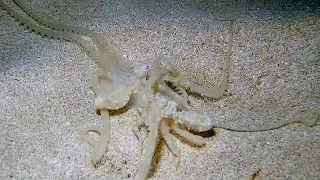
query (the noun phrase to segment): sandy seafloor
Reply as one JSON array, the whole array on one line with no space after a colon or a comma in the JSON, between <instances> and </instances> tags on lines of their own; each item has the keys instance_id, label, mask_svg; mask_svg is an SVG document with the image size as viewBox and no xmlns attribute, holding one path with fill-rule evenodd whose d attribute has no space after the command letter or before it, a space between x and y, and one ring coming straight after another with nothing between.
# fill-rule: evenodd
<instances>
[{"instance_id":1,"label":"sandy seafloor","mask_svg":"<svg viewBox=\"0 0 320 180\"><path fill-rule=\"evenodd\" d=\"M319 55L320 27L319 4L309 2L309 4L301 3L297 6L268 3L264 5L258 1L249 3L226 3L187 0L183 1L128 1L124 2L96 1L70 1L58 0L44 1L28 0L28 6L44 18L62 23L91 28L105 37L116 50L131 61L141 60L152 61L158 55L164 55L172 61L181 73L202 85L213 86L220 82L229 38L228 33L229 22L221 20L236 17L229 91L231 95L218 101L190 95L190 102L194 109L210 113L214 120L236 126L264 126L283 120L306 114L320 106L320 66ZM89 78L98 67L75 45L41 37L23 30L4 11L0 11L0 153L0 179L133 179L136 173L138 158L138 141L132 130L137 126L138 118L134 106L122 114L111 117L111 134L112 142L99 167L95 168L90 164L91 147L79 138L79 133L88 126L101 124L101 118L95 114L94 99L88 84ZM179 169L175 168L176 159L161 139L150 177L154 179L232 179L251 180L257 173L256 179L318 179L320 175L320 128L319 123L312 127L296 124L270 131L249 133L235 132L217 129L207 138L207 145L201 149L177 140L182 155ZM6 0L10 6L17 7L10 1Z\"/></svg>"}]
</instances>

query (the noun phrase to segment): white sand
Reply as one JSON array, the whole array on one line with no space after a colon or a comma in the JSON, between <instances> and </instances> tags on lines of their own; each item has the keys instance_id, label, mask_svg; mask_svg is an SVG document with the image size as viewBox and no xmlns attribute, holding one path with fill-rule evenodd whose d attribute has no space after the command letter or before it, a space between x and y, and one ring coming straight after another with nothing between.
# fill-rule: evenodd
<instances>
[{"instance_id":1,"label":"white sand","mask_svg":"<svg viewBox=\"0 0 320 180\"><path fill-rule=\"evenodd\" d=\"M320 84L319 43L320 18L305 11L283 12L259 10L254 6L250 11L237 4L226 8L219 7L218 3L211 10L205 6L204 1L183 1L179 4L147 2L108 3L103 1L82 3L75 1L52 0L40 2L30 1L29 7L38 12L41 17L62 23L89 27L106 37L108 41L119 53L128 57L131 61L140 60L152 61L156 55L163 54L170 58L181 72L201 84L212 86L220 82L228 39L228 22L218 20L233 13L236 17L231 76L229 92L233 95L218 102L204 98L189 97L194 109L208 112L218 121L223 121L234 126L260 126L306 113L311 107L319 108ZM87 144L79 139L79 132L90 125L101 124L99 116L95 114L94 97L88 86L88 78L98 67L78 47L70 43L51 40L23 31L4 11L0 11L0 58L0 179L133 179L136 173L138 142L132 130L138 123L135 108L111 118L111 134L112 142L100 166L95 169L90 163L89 158L92 148ZM320 129L319 124L311 128L300 124L296 124L272 131L251 133L232 132L216 129L217 135L206 138L208 143L204 148L196 148L178 141L182 156L180 168L175 170L175 158L161 140L158 156L151 175L153 179L251 179L256 172L260 170L258 179L315 179L320 176Z\"/></svg>"}]
</instances>

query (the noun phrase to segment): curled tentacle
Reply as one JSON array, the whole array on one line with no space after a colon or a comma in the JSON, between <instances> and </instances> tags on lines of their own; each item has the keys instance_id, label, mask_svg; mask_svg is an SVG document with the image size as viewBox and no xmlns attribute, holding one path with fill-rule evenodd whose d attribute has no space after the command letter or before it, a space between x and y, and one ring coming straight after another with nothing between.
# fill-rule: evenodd
<instances>
[{"instance_id":1,"label":"curled tentacle","mask_svg":"<svg viewBox=\"0 0 320 180\"><path fill-rule=\"evenodd\" d=\"M196 145L199 146L204 146L206 143L205 139L203 137L195 135L188 131L182 128L181 127L180 125L175 123L171 127L174 131L175 132L184 139L191 143Z\"/></svg>"},{"instance_id":2,"label":"curled tentacle","mask_svg":"<svg viewBox=\"0 0 320 180\"><path fill-rule=\"evenodd\" d=\"M162 118L162 120L160 122L159 128L164 140L165 140L166 143L171 152L178 158L177 161L176 167L178 168L178 167L180 163L181 157L180 150L176 144L176 142L174 140L174 136L170 131L171 128L170 127L167 123L168 119Z\"/></svg>"},{"instance_id":3,"label":"curled tentacle","mask_svg":"<svg viewBox=\"0 0 320 180\"><path fill-rule=\"evenodd\" d=\"M102 121L102 127L100 128L97 126L90 127L85 129L81 134L81 136L83 140L88 142L89 144L93 146L93 150L91 154L91 160L94 166L96 166L100 161L108 146L110 139L110 119L108 110L100 110ZM94 132L99 134L100 136L97 142L96 140L90 138L88 135L89 132Z\"/></svg>"},{"instance_id":4,"label":"curled tentacle","mask_svg":"<svg viewBox=\"0 0 320 180\"><path fill-rule=\"evenodd\" d=\"M163 63L168 67L166 69L171 73L168 73L169 77L168 76L166 80L172 82L174 86L179 87L183 87L189 89L193 92L195 92L207 97L216 99L220 99L223 95L224 96L227 90L230 71L231 61L232 52L233 40L233 21L231 21L229 27L229 35L230 35L227 49L226 62L225 68L222 74L222 79L219 86L215 87L206 87L195 83L179 74L179 73L174 67L171 63L171 62L167 60ZM161 68L161 61L164 57L158 57L154 63L154 67Z\"/></svg>"}]
</instances>

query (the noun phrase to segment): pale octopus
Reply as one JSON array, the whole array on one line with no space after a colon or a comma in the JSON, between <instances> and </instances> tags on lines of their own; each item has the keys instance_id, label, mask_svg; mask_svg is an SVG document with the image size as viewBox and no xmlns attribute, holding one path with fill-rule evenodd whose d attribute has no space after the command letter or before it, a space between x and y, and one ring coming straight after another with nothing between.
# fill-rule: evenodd
<instances>
[{"instance_id":1,"label":"pale octopus","mask_svg":"<svg viewBox=\"0 0 320 180\"><path fill-rule=\"evenodd\" d=\"M156 145L159 130L165 141L172 153L180 159L180 152L174 141L172 131L188 141L196 145L201 146L205 145L205 141L203 137L190 133L188 130L200 132L206 131L216 127L237 131L261 131L273 129L289 124L297 122L302 122L303 117L291 120L273 127L264 127L256 129L240 128L237 129L231 128L224 124L218 124L206 113L192 111L188 103L188 99L187 94L184 88L210 98L219 99L225 95L227 90L230 68L233 39L233 21L231 21L229 28L229 43L227 48L226 65L222 75L222 80L218 87L209 88L198 85L181 75L168 60L160 61L164 58L158 58L152 63L142 63L136 64L129 61L118 54L108 45L103 37L88 29L55 23L42 19L30 10L19 0L13 0L25 13L40 24L40 25L34 23L18 13L4 2L0 0L0 7L5 10L22 26L29 30L46 37L68 41L74 43L84 50L92 59L98 65L100 69L92 78L90 83L92 88L96 95L95 105L101 115L102 121L102 127L95 126L86 128L80 135L87 142L93 146L93 151L91 154L91 161L95 166L99 163L107 148L110 138L110 119L109 110L117 110L126 106L130 99L134 99L135 103L141 115L140 124L145 124L149 132L147 140L147 147L138 163L138 171L135 179L146 179L150 166ZM101 137L96 141L88 136L88 132L97 132ZM166 82L171 82L176 88L175 92L168 86ZM310 122L307 126L315 123Z\"/></svg>"}]
</instances>

